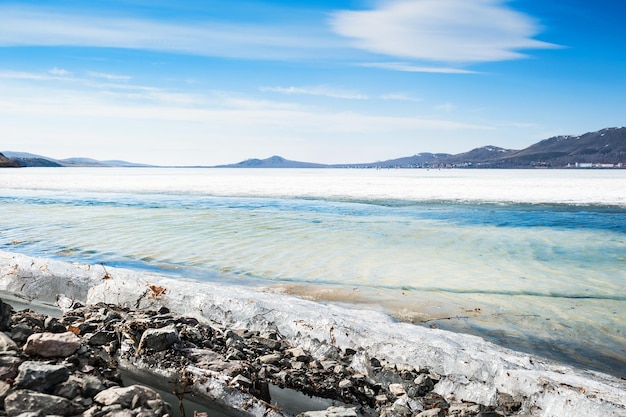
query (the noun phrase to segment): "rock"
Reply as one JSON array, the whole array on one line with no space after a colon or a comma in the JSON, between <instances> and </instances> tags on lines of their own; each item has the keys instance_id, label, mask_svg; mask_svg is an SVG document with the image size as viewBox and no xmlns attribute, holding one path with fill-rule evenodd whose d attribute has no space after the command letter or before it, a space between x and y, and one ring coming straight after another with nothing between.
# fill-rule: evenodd
<instances>
[{"instance_id":1,"label":"rock","mask_svg":"<svg viewBox=\"0 0 626 417\"><path fill-rule=\"evenodd\" d=\"M138 348L138 353L145 349L149 349L155 351L162 351L168 349L176 343L180 343L180 340L177 329L173 324L162 328L152 329L147 329L142 336Z\"/></svg>"},{"instance_id":2,"label":"rock","mask_svg":"<svg viewBox=\"0 0 626 417\"><path fill-rule=\"evenodd\" d=\"M445 415L443 411L441 409L437 408L432 408L434 409L427 410L415 415L415 417L444 417Z\"/></svg>"},{"instance_id":3,"label":"rock","mask_svg":"<svg viewBox=\"0 0 626 417\"><path fill-rule=\"evenodd\" d=\"M298 414L298 417L360 417L360 413L358 413L355 407L330 407L325 410L317 411L309 411Z\"/></svg>"},{"instance_id":4,"label":"rock","mask_svg":"<svg viewBox=\"0 0 626 417\"><path fill-rule=\"evenodd\" d=\"M100 346L105 345L116 340L117 338L115 332L109 331L98 331L89 338L88 343L91 346Z\"/></svg>"},{"instance_id":5,"label":"rock","mask_svg":"<svg viewBox=\"0 0 626 417\"><path fill-rule=\"evenodd\" d=\"M415 378L414 382L417 387L418 391L418 396L422 396L433 390L435 384L433 380L431 379L429 375L425 374L420 374Z\"/></svg>"},{"instance_id":6,"label":"rock","mask_svg":"<svg viewBox=\"0 0 626 417\"><path fill-rule=\"evenodd\" d=\"M338 387L341 389L348 389L353 387L354 385L352 381L348 379L344 379L339 382Z\"/></svg>"},{"instance_id":7,"label":"rock","mask_svg":"<svg viewBox=\"0 0 626 417\"><path fill-rule=\"evenodd\" d=\"M498 392L498 406L503 410L508 413L517 412L521 407L521 401L515 400L510 394Z\"/></svg>"},{"instance_id":8,"label":"rock","mask_svg":"<svg viewBox=\"0 0 626 417\"><path fill-rule=\"evenodd\" d=\"M31 361L25 361L19 367L19 372L14 385L19 389L27 389L47 393L58 384L66 381L69 377L70 373L67 367L60 365L53 365Z\"/></svg>"},{"instance_id":9,"label":"rock","mask_svg":"<svg viewBox=\"0 0 626 417\"><path fill-rule=\"evenodd\" d=\"M295 361L302 362L307 362L310 360L310 356L301 348L299 347L295 347L297 348L293 348L285 350L285 354L292 356Z\"/></svg>"},{"instance_id":10,"label":"rock","mask_svg":"<svg viewBox=\"0 0 626 417\"><path fill-rule=\"evenodd\" d=\"M275 364L280 362L280 361L283 357L283 355L275 353L274 354L270 354L264 355L259 357L259 361L264 364Z\"/></svg>"},{"instance_id":11,"label":"rock","mask_svg":"<svg viewBox=\"0 0 626 417\"><path fill-rule=\"evenodd\" d=\"M139 385L132 385L127 387L112 387L98 393L94 398L97 403L108 406L116 404L121 406L123 408L133 408L145 406L147 401L154 400L159 400L162 398L155 391L147 387Z\"/></svg>"},{"instance_id":12,"label":"rock","mask_svg":"<svg viewBox=\"0 0 626 417\"><path fill-rule=\"evenodd\" d=\"M18 371L18 367L22 360L16 356L14 352L5 352L0 355L0 380L5 380L9 378L16 378Z\"/></svg>"},{"instance_id":13,"label":"rock","mask_svg":"<svg viewBox=\"0 0 626 417\"><path fill-rule=\"evenodd\" d=\"M481 407L477 404L472 404L462 403L460 404L452 404L448 410L448 415L456 417L469 417L478 416L481 411Z\"/></svg>"},{"instance_id":14,"label":"rock","mask_svg":"<svg viewBox=\"0 0 626 417\"><path fill-rule=\"evenodd\" d=\"M44 357L67 357L73 354L80 346L81 341L73 332L55 333L46 333L35 333L28 338L23 349L25 354L32 355L36 355Z\"/></svg>"},{"instance_id":15,"label":"rock","mask_svg":"<svg viewBox=\"0 0 626 417\"><path fill-rule=\"evenodd\" d=\"M47 332L56 333L62 333L67 331L68 330L64 325L59 322L57 318L53 317L47 317L44 321L44 327Z\"/></svg>"},{"instance_id":16,"label":"rock","mask_svg":"<svg viewBox=\"0 0 626 417\"><path fill-rule=\"evenodd\" d=\"M4 402L6 414L10 417L15 417L23 413L32 412L38 412L47 415L72 416L82 413L83 409L69 400L61 397L51 395L29 390L17 390L8 395Z\"/></svg>"},{"instance_id":17,"label":"rock","mask_svg":"<svg viewBox=\"0 0 626 417\"><path fill-rule=\"evenodd\" d=\"M0 381L0 404L3 404L6 397L9 393L11 390L11 386L7 383L4 381Z\"/></svg>"},{"instance_id":18,"label":"rock","mask_svg":"<svg viewBox=\"0 0 626 417\"><path fill-rule=\"evenodd\" d=\"M6 331L10 329L11 317L13 312L13 308L9 304L5 303L0 299L0 331Z\"/></svg>"},{"instance_id":19,"label":"rock","mask_svg":"<svg viewBox=\"0 0 626 417\"><path fill-rule=\"evenodd\" d=\"M396 383L394 384L390 384L389 386L389 390L395 397L399 397L406 396L406 391L404 385Z\"/></svg>"},{"instance_id":20,"label":"rock","mask_svg":"<svg viewBox=\"0 0 626 417\"><path fill-rule=\"evenodd\" d=\"M35 332L28 324L24 323L19 323L14 325L11 331L11 338L15 341L19 343L24 343L28 338L30 336Z\"/></svg>"},{"instance_id":21,"label":"rock","mask_svg":"<svg viewBox=\"0 0 626 417\"><path fill-rule=\"evenodd\" d=\"M0 332L0 352L16 352L18 351L18 347L16 343L13 339L3 332Z\"/></svg>"}]
</instances>

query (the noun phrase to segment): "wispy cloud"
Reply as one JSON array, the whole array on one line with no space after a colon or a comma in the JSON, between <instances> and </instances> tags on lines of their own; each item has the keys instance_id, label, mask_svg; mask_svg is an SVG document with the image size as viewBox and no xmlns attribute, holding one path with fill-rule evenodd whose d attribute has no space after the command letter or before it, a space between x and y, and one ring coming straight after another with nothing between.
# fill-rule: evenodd
<instances>
[{"instance_id":1,"label":"wispy cloud","mask_svg":"<svg viewBox=\"0 0 626 417\"><path fill-rule=\"evenodd\" d=\"M416 102L420 102L423 100L422 99L414 97L410 95L402 93L388 93L380 96L379 98L383 100L394 100L403 101Z\"/></svg>"},{"instance_id":2,"label":"wispy cloud","mask_svg":"<svg viewBox=\"0 0 626 417\"><path fill-rule=\"evenodd\" d=\"M88 71L87 74L92 77L105 79L111 81L128 81L132 78L131 76L123 75L111 74L105 73Z\"/></svg>"},{"instance_id":3,"label":"wispy cloud","mask_svg":"<svg viewBox=\"0 0 626 417\"><path fill-rule=\"evenodd\" d=\"M54 67L48 72L51 74L55 76L58 76L63 77L71 75L71 72L67 71L67 70Z\"/></svg>"},{"instance_id":4,"label":"wispy cloud","mask_svg":"<svg viewBox=\"0 0 626 417\"><path fill-rule=\"evenodd\" d=\"M410 72L434 73L451 74L472 74L477 72L459 68L447 67L418 66L400 62L379 62L377 63L362 63L360 66L384 69L397 71Z\"/></svg>"},{"instance_id":5,"label":"wispy cloud","mask_svg":"<svg viewBox=\"0 0 626 417\"><path fill-rule=\"evenodd\" d=\"M268 59L315 55L311 51L327 51L342 47L340 40L321 30L298 30L297 26L283 26L219 21L183 22L142 18L113 16L105 14L96 15L57 9L50 9L22 6L0 6L0 46L59 46L106 47L147 50L197 55L248 58Z\"/></svg>"},{"instance_id":6,"label":"wispy cloud","mask_svg":"<svg viewBox=\"0 0 626 417\"><path fill-rule=\"evenodd\" d=\"M264 92L273 92L291 95L291 94L304 95L323 96L332 98L361 100L368 99L368 96L360 93L335 89L324 86L308 87L284 87L279 86L275 87L261 87L260 90Z\"/></svg>"},{"instance_id":7,"label":"wispy cloud","mask_svg":"<svg viewBox=\"0 0 626 417\"><path fill-rule=\"evenodd\" d=\"M353 40L356 47L372 52L389 56L436 62L462 63L491 62L521 58L525 56L520 50L554 48L556 45L534 39L540 31L540 26L532 17L512 9L505 0L387 0L379 3L379 7L370 10L356 11L338 11L331 16L330 25L335 32ZM409 70L397 67L388 69Z\"/></svg>"}]
</instances>

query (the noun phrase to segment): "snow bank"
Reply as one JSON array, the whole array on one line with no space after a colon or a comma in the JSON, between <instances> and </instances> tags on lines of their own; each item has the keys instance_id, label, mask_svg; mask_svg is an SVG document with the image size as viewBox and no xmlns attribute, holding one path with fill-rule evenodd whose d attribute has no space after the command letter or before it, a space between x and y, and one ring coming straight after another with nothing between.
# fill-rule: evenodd
<instances>
[{"instance_id":1,"label":"snow bank","mask_svg":"<svg viewBox=\"0 0 626 417\"><path fill-rule=\"evenodd\" d=\"M332 345L342 348L365 348L370 356L400 364L405 363L415 367L427 367L444 376L434 390L445 397L491 405L496 403L498 391L508 393L523 401L521 412L538 416L626 416L626 382L606 374L582 370L497 346L478 337L454 333L397 322L383 313L321 304L289 296L272 294L251 288L173 279L159 275L93 265L72 264L0 251L0 291L29 303L67 308L75 301L86 303L100 302L121 304L130 307L156 307L165 306L178 313L191 315L232 327L259 330L275 327L293 344L299 345L320 356ZM360 366L367 372L367 360Z\"/></svg>"}]
</instances>

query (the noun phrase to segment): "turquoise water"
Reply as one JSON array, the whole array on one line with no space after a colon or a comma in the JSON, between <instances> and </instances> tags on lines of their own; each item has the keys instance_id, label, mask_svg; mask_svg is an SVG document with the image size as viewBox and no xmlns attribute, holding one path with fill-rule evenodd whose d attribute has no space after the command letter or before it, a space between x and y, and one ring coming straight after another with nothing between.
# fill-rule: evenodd
<instances>
[{"instance_id":1,"label":"turquoise water","mask_svg":"<svg viewBox=\"0 0 626 417\"><path fill-rule=\"evenodd\" d=\"M56 259L156 271L170 276L266 287L267 291L294 294L324 302L351 303L359 308L383 310L404 321L478 335L513 348L622 376L626 375L626 231L626 172L445 171L429 172L418 170L395 172L332 170L191 170L93 169L26 169L0 173L0 250Z\"/></svg>"}]
</instances>

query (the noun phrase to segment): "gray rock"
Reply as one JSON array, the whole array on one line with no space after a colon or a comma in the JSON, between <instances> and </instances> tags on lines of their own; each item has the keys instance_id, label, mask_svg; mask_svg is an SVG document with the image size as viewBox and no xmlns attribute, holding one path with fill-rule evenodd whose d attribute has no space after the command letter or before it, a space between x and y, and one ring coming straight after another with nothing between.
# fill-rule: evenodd
<instances>
[{"instance_id":1,"label":"gray rock","mask_svg":"<svg viewBox=\"0 0 626 417\"><path fill-rule=\"evenodd\" d=\"M115 333L111 331L98 331L89 338L88 343L91 346L100 346L105 345L118 339Z\"/></svg>"},{"instance_id":2,"label":"gray rock","mask_svg":"<svg viewBox=\"0 0 626 417\"><path fill-rule=\"evenodd\" d=\"M0 332L0 352L8 352L12 351L16 352L18 351L18 347L15 341L11 340L13 339L3 332Z\"/></svg>"},{"instance_id":3,"label":"gray rock","mask_svg":"<svg viewBox=\"0 0 626 417\"><path fill-rule=\"evenodd\" d=\"M83 410L75 404L67 399L30 390L17 390L8 395L4 402L6 414L10 417L16 417L23 413L32 412L39 412L45 415L49 415L70 416L80 414Z\"/></svg>"},{"instance_id":4,"label":"gray rock","mask_svg":"<svg viewBox=\"0 0 626 417\"><path fill-rule=\"evenodd\" d=\"M471 417L480 415L481 409L480 405L476 404L471 404L461 403L459 404L451 404L448 410L448 415L456 417Z\"/></svg>"},{"instance_id":5,"label":"gray rock","mask_svg":"<svg viewBox=\"0 0 626 417\"><path fill-rule=\"evenodd\" d=\"M8 378L16 378L18 371L18 367L22 360L13 352L4 352L0 354L0 380L5 380Z\"/></svg>"},{"instance_id":6,"label":"gray rock","mask_svg":"<svg viewBox=\"0 0 626 417\"><path fill-rule=\"evenodd\" d=\"M68 368L62 365L53 365L31 361L25 361L18 368L19 372L15 381L15 386L19 389L29 389L46 393L57 385L68 380L70 373Z\"/></svg>"},{"instance_id":7,"label":"gray rock","mask_svg":"<svg viewBox=\"0 0 626 417\"><path fill-rule=\"evenodd\" d=\"M139 352L145 349L149 349L155 351L162 351L167 349L176 343L180 343L180 340L177 329L173 324L162 328L152 329L147 329L142 336L138 348Z\"/></svg>"},{"instance_id":8,"label":"gray rock","mask_svg":"<svg viewBox=\"0 0 626 417\"><path fill-rule=\"evenodd\" d=\"M11 390L11 386L7 383L4 381L0 381L0 404L3 404L6 397L10 392Z\"/></svg>"},{"instance_id":9,"label":"gray rock","mask_svg":"<svg viewBox=\"0 0 626 417\"><path fill-rule=\"evenodd\" d=\"M67 331L67 327L62 324L61 324L57 318L48 316L44 321L44 327L46 331L53 333L62 333Z\"/></svg>"},{"instance_id":10,"label":"gray rock","mask_svg":"<svg viewBox=\"0 0 626 417\"><path fill-rule=\"evenodd\" d=\"M418 396L422 396L433 390L435 384L433 380L431 379L429 375L424 374L420 374L417 378L415 378L414 382L418 389Z\"/></svg>"},{"instance_id":11,"label":"gray rock","mask_svg":"<svg viewBox=\"0 0 626 417\"><path fill-rule=\"evenodd\" d=\"M259 357L259 361L264 364L275 364L279 362L283 357L283 355L275 353L274 354L270 354L264 355Z\"/></svg>"},{"instance_id":12,"label":"gray rock","mask_svg":"<svg viewBox=\"0 0 626 417\"><path fill-rule=\"evenodd\" d=\"M301 348L297 347L289 349L288 348L285 352L285 353L293 357L295 361L302 362L308 362L310 359L309 355Z\"/></svg>"},{"instance_id":13,"label":"gray rock","mask_svg":"<svg viewBox=\"0 0 626 417\"><path fill-rule=\"evenodd\" d=\"M149 400L159 400L161 399L158 393L147 387L139 385L133 385L126 387L112 387L98 393L93 399L98 403L104 405L111 405L116 404L120 405L124 408L130 408L143 407Z\"/></svg>"},{"instance_id":14,"label":"gray rock","mask_svg":"<svg viewBox=\"0 0 626 417\"><path fill-rule=\"evenodd\" d=\"M12 306L3 302L0 298L0 331L6 331L10 329L11 317L13 310Z\"/></svg>"},{"instance_id":15,"label":"gray rock","mask_svg":"<svg viewBox=\"0 0 626 417\"><path fill-rule=\"evenodd\" d=\"M445 416L444 411L438 408L434 408L419 413L414 416L417 417L443 417Z\"/></svg>"},{"instance_id":16,"label":"gray rock","mask_svg":"<svg viewBox=\"0 0 626 417\"><path fill-rule=\"evenodd\" d=\"M53 333L46 332L44 333L37 333L29 336L23 349L25 354L32 355L36 355L44 357L66 357L72 355L80 346L81 341L73 332Z\"/></svg>"},{"instance_id":17,"label":"gray rock","mask_svg":"<svg viewBox=\"0 0 626 417\"><path fill-rule=\"evenodd\" d=\"M355 407L330 407L325 410L317 411L309 411L298 414L298 417L360 417L360 414Z\"/></svg>"},{"instance_id":18,"label":"gray rock","mask_svg":"<svg viewBox=\"0 0 626 417\"><path fill-rule=\"evenodd\" d=\"M11 330L11 338L15 341L19 343L24 343L28 338L30 336L35 332L28 324L24 323L17 323Z\"/></svg>"}]
</instances>

